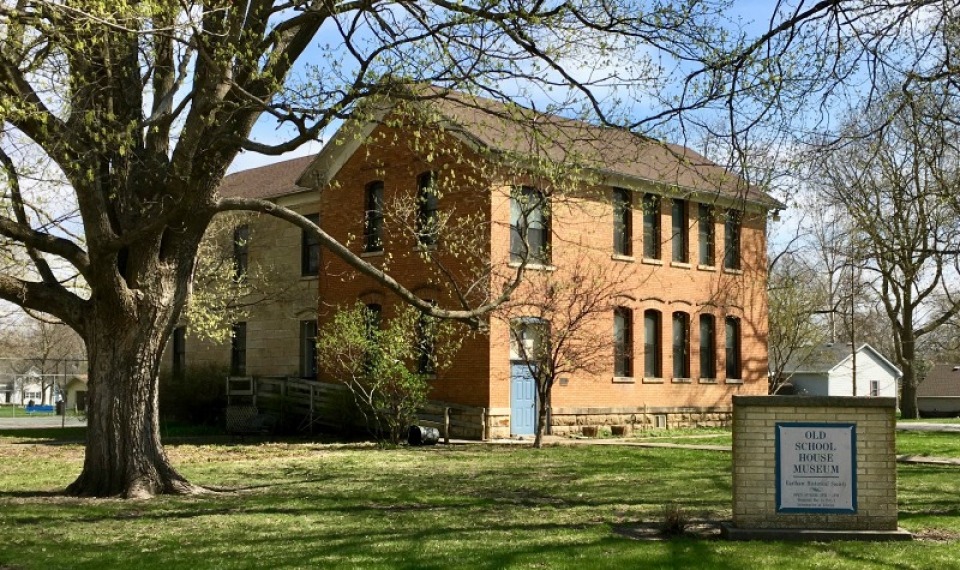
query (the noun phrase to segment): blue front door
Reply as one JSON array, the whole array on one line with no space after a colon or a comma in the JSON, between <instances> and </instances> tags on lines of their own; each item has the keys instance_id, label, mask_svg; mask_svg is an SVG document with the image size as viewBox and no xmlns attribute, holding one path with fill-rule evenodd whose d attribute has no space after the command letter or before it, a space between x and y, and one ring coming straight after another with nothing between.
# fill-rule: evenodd
<instances>
[{"instance_id":1,"label":"blue front door","mask_svg":"<svg viewBox=\"0 0 960 570\"><path fill-rule=\"evenodd\" d=\"M534 435L536 426L536 387L530 366L522 362L514 362L511 367L511 435Z\"/></svg>"}]
</instances>

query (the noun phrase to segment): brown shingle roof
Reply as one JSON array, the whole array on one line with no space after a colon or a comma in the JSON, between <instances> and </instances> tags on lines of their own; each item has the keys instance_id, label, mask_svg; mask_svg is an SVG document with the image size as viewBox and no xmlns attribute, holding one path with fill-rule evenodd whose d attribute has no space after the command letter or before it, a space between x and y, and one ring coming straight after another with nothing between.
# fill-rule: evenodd
<instances>
[{"instance_id":1,"label":"brown shingle roof","mask_svg":"<svg viewBox=\"0 0 960 570\"><path fill-rule=\"evenodd\" d=\"M954 364L935 364L928 372L925 378L919 385L917 389L917 397L960 397L960 365Z\"/></svg>"},{"instance_id":2,"label":"brown shingle roof","mask_svg":"<svg viewBox=\"0 0 960 570\"><path fill-rule=\"evenodd\" d=\"M315 156L305 156L231 174L225 177L219 191L221 195L231 197L270 199L297 192L301 192L308 189L296 185L296 181L304 170L313 160Z\"/></svg>"},{"instance_id":3,"label":"brown shingle roof","mask_svg":"<svg viewBox=\"0 0 960 570\"><path fill-rule=\"evenodd\" d=\"M593 170L601 174L656 182L702 193L715 193L731 198L743 199L773 208L783 205L756 188L747 186L743 179L697 153L680 145L662 143L620 128L593 125L487 99L458 93L447 93L440 97L427 100L427 104L450 123L447 128L458 131L483 147L509 156L545 158L557 163L568 163Z\"/></svg>"}]
</instances>

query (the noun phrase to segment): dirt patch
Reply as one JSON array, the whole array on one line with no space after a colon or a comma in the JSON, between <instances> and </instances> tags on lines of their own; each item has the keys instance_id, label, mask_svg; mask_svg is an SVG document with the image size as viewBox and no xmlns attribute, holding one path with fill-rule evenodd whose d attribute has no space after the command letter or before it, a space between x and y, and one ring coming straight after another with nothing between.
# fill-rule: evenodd
<instances>
[{"instance_id":1,"label":"dirt patch","mask_svg":"<svg viewBox=\"0 0 960 570\"><path fill-rule=\"evenodd\" d=\"M681 534L663 533L660 523L640 523L629 525L620 525L613 528L614 533L633 540L656 541L669 540L675 538L690 538L704 540L710 540L719 539L721 521L707 520L696 520L690 522Z\"/></svg>"},{"instance_id":2,"label":"dirt patch","mask_svg":"<svg viewBox=\"0 0 960 570\"><path fill-rule=\"evenodd\" d=\"M923 529L913 533L915 540L935 542L950 542L960 540L960 532L952 530L932 528L933 529Z\"/></svg>"}]
</instances>

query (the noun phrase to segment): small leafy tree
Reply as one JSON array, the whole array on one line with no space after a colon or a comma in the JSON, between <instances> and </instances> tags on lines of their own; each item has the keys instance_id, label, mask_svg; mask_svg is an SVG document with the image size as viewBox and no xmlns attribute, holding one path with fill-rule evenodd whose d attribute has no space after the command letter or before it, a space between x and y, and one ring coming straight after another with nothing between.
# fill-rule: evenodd
<instances>
[{"instance_id":1,"label":"small leafy tree","mask_svg":"<svg viewBox=\"0 0 960 570\"><path fill-rule=\"evenodd\" d=\"M338 310L330 321L319 330L317 345L318 359L321 367L347 387L372 434L394 443L401 442L407 428L416 421L417 411L426 403L429 390L428 378L436 371L445 367L460 344L459 336L454 334L454 323L428 317L409 307L404 308L384 326L378 313L358 302L353 308ZM419 366L425 359L429 361L429 367Z\"/></svg>"}]
</instances>

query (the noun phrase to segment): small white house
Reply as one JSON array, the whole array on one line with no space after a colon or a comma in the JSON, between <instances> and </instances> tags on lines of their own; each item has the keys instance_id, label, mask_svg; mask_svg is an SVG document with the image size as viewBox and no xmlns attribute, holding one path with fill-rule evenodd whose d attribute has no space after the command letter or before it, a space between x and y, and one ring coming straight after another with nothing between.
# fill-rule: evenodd
<instances>
[{"instance_id":1,"label":"small white house","mask_svg":"<svg viewBox=\"0 0 960 570\"><path fill-rule=\"evenodd\" d=\"M836 396L898 397L898 382L902 375L900 370L869 344L863 344L857 349L855 359L849 343L831 343L797 351L784 371L798 395ZM856 363L856 391L853 385L854 359Z\"/></svg>"}]
</instances>

